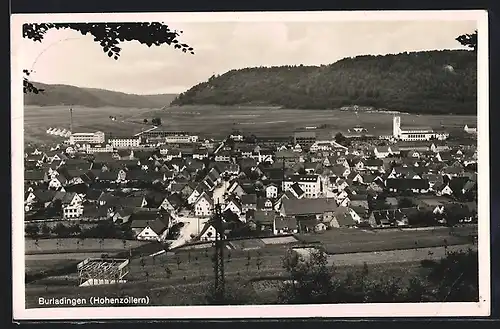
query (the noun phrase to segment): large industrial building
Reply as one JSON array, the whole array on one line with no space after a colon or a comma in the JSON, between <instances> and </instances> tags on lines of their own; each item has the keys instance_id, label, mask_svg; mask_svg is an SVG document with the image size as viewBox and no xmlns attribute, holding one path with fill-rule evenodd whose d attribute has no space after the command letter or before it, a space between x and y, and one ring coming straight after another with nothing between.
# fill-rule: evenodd
<instances>
[{"instance_id":1,"label":"large industrial building","mask_svg":"<svg viewBox=\"0 0 500 329\"><path fill-rule=\"evenodd\" d=\"M72 145L82 143L87 143L100 144L105 142L105 136L104 132L98 131L91 133L72 133L69 139L69 143Z\"/></svg>"},{"instance_id":2,"label":"large industrial building","mask_svg":"<svg viewBox=\"0 0 500 329\"><path fill-rule=\"evenodd\" d=\"M449 134L444 132L435 132L432 128L428 127L411 127L404 130L401 126L401 117L396 115L393 119L393 138L397 140L406 141L428 141L433 139L442 140L446 140L449 136Z\"/></svg>"},{"instance_id":3,"label":"large industrial building","mask_svg":"<svg viewBox=\"0 0 500 329\"><path fill-rule=\"evenodd\" d=\"M155 130L144 131L138 135L148 141L153 140L157 140L162 141L168 143L194 143L198 141L198 136L189 134L188 132L178 131L169 131L159 130L155 129Z\"/></svg>"},{"instance_id":4,"label":"large industrial building","mask_svg":"<svg viewBox=\"0 0 500 329\"><path fill-rule=\"evenodd\" d=\"M109 142L113 147L114 148L119 149L136 148L140 146L141 142L141 137L139 136L135 136L131 137L127 136L119 137L121 136L114 136L111 138L109 138Z\"/></svg>"},{"instance_id":5,"label":"large industrial building","mask_svg":"<svg viewBox=\"0 0 500 329\"><path fill-rule=\"evenodd\" d=\"M313 130L309 130L307 131L296 131L294 134L294 145L298 144L302 147L308 148L312 146L316 141L316 132Z\"/></svg>"}]
</instances>

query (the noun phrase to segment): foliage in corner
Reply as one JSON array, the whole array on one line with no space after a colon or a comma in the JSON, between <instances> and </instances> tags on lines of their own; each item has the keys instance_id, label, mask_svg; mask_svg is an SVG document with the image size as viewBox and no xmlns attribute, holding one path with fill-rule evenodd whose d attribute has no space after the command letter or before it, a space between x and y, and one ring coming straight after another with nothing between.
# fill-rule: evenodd
<instances>
[{"instance_id":1,"label":"foliage in corner","mask_svg":"<svg viewBox=\"0 0 500 329\"><path fill-rule=\"evenodd\" d=\"M136 41L149 47L153 46L168 45L180 50L185 53L195 54L193 48L186 44L179 41L178 38L182 31L171 30L167 25L159 22L146 22L142 23L136 22L116 22L114 23L32 23L23 25L23 38L29 39L38 42L42 42L47 32L51 30L69 29L79 32L83 35L91 34L94 38L94 41L100 45L104 53L116 60L119 58L121 50L120 43L127 41ZM29 80L29 70L23 70L24 75L23 82L23 89L24 93L33 93L37 94L44 91L35 87Z\"/></svg>"},{"instance_id":2,"label":"foliage in corner","mask_svg":"<svg viewBox=\"0 0 500 329\"><path fill-rule=\"evenodd\" d=\"M478 42L477 38L478 36L478 32L476 29L473 33L469 34L465 34L458 36L455 40L457 41L464 46L465 46L472 49L473 51L477 52Z\"/></svg>"}]
</instances>

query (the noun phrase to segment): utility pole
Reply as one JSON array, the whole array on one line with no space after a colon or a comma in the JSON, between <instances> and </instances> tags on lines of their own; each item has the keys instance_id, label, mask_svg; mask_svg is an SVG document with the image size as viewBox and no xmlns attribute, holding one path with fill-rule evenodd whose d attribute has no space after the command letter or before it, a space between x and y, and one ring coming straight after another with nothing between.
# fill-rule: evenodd
<instances>
[{"instance_id":1,"label":"utility pole","mask_svg":"<svg viewBox=\"0 0 500 329\"><path fill-rule=\"evenodd\" d=\"M219 302L223 300L224 296L224 288L225 284L224 271L224 238L223 234L224 234L221 211L219 202L217 203L215 209L215 218L214 225L216 229L215 240L214 270L215 274L215 287L216 300Z\"/></svg>"},{"instance_id":2,"label":"utility pole","mask_svg":"<svg viewBox=\"0 0 500 329\"><path fill-rule=\"evenodd\" d=\"M71 107L70 110L70 132L73 133L73 115L72 117L73 111Z\"/></svg>"}]
</instances>

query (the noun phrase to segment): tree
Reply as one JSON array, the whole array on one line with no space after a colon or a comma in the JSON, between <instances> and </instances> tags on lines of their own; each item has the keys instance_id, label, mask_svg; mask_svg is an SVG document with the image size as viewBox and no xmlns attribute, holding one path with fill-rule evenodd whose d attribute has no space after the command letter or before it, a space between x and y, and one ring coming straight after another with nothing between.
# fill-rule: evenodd
<instances>
[{"instance_id":1,"label":"tree","mask_svg":"<svg viewBox=\"0 0 500 329\"><path fill-rule=\"evenodd\" d=\"M427 279L436 286L435 295L435 299L442 301L456 302L463 301L477 301L479 298L479 275L479 261L477 252L470 249L466 251L451 252L444 258L438 261L422 261L422 267L430 269Z\"/></svg>"},{"instance_id":2,"label":"tree","mask_svg":"<svg viewBox=\"0 0 500 329\"><path fill-rule=\"evenodd\" d=\"M257 270L261 271L260 270L261 265L262 267L263 261L261 257L262 256L260 251L258 251L257 254L256 264Z\"/></svg>"},{"instance_id":3,"label":"tree","mask_svg":"<svg viewBox=\"0 0 500 329\"><path fill-rule=\"evenodd\" d=\"M158 126L160 126L162 124L161 119L162 118L153 118L151 121L153 125Z\"/></svg>"},{"instance_id":4,"label":"tree","mask_svg":"<svg viewBox=\"0 0 500 329\"><path fill-rule=\"evenodd\" d=\"M42 235L47 236L45 235L49 235L51 231L50 227L46 224L44 222L41 227L41 231Z\"/></svg>"},{"instance_id":5,"label":"tree","mask_svg":"<svg viewBox=\"0 0 500 329\"><path fill-rule=\"evenodd\" d=\"M336 143L337 142L338 144L342 144L344 143L346 138L345 137L341 132L338 132L335 136L334 138Z\"/></svg>"},{"instance_id":6,"label":"tree","mask_svg":"<svg viewBox=\"0 0 500 329\"><path fill-rule=\"evenodd\" d=\"M147 124L148 123L148 119L145 118L143 121L144 124Z\"/></svg>"},{"instance_id":7,"label":"tree","mask_svg":"<svg viewBox=\"0 0 500 329\"><path fill-rule=\"evenodd\" d=\"M166 25L159 22L140 23L138 22L114 22L112 23L32 23L23 25L23 37L31 40L35 42L42 42L47 32L51 30L67 29L79 32L83 35L89 34L93 36L95 42L99 44L105 54L109 57L118 60L120 56L121 49L120 44L126 41L136 41L149 47L153 46L168 45L187 53L195 54L193 48L186 44L179 42L178 37L183 32L172 30ZM24 93L36 93L45 91L36 87L30 82L29 78L31 71L24 69L23 88Z\"/></svg>"},{"instance_id":8,"label":"tree","mask_svg":"<svg viewBox=\"0 0 500 329\"><path fill-rule=\"evenodd\" d=\"M401 208L410 208L414 206L413 201L409 198L402 198L398 200L398 207Z\"/></svg>"},{"instance_id":9,"label":"tree","mask_svg":"<svg viewBox=\"0 0 500 329\"><path fill-rule=\"evenodd\" d=\"M331 302L333 289L332 278L332 274L330 269L327 265L327 256L323 251L317 250L312 251L306 259L293 251L289 250L283 260L283 267L290 277L289 281L282 285L279 292L279 301L283 303L302 304L310 304L327 303Z\"/></svg>"},{"instance_id":10,"label":"tree","mask_svg":"<svg viewBox=\"0 0 500 329\"><path fill-rule=\"evenodd\" d=\"M473 33L469 34L465 34L458 36L455 40L457 41L464 46L465 46L472 49L472 50L476 52L478 46L477 42L478 32L476 29Z\"/></svg>"},{"instance_id":11,"label":"tree","mask_svg":"<svg viewBox=\"0 0 500 329\"><path fill-rule=\"evenodd\" d=\"M40 229L38 225L34 224L27 224L25 228L25 233L28 237L33 238L34 238L37 236L38 236Z\"/></svg>"},{"instance_id":12,"label":"tree","mask_svg":"<svg viewBox=\"0 0 500 329\"><path fill-rule=\"evenodd\" d=\"M68 233L68 227L67 227L63 224L62 223L58 223L52 230L53 233L58 237L66 237Z\"/></svg>"}]
</instances>

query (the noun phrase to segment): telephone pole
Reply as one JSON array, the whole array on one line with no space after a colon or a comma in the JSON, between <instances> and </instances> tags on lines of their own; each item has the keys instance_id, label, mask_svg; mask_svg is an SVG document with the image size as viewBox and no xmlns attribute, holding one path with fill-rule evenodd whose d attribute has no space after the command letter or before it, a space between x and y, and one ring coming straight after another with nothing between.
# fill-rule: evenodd
<instances>
[{"instance_id":1,"label":"telephone pole","mask_svg":"<svg viewBox=\"0 0 500 329\"><path fill-rule=\"evenodd\" d=\"M215 239L214 271L215 273L215 287L216 300L220 302L224 297L224 288L225 284L224 271L224 232L222 220L222 216L219 202L217 203L215 209L215 218L214 225L216 230Z\"/></svg>"},{"instance_id":2,"label":"telephone pole","mask_svg":"<svg viewBox=\"0 0 500 329\"><path fill-rule=\"evenodd\" d=\"M73 111L71 107L70 110L70 132L73 133Z\"/></svg>"}]
</instances>

